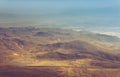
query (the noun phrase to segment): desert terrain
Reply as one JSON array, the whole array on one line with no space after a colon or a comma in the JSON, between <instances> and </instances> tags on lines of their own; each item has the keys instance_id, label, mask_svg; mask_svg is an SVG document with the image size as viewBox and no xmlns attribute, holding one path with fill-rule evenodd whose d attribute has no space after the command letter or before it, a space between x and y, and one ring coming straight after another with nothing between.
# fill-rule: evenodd
<instances>
[{"instance_id":1,"label":"desert terrain","mask_svg":"<svg viewBox=\"0 0 120 77\"><path fill-rule=\"evenodd\" d=\"M13 27L5 28L1 27L0 30L0 77L119 77L120 75L120 38L116 36L107 35L85 31L75 31L67 29L53 28L44 28L24 27Z\"/></svg>"}]
</instances>

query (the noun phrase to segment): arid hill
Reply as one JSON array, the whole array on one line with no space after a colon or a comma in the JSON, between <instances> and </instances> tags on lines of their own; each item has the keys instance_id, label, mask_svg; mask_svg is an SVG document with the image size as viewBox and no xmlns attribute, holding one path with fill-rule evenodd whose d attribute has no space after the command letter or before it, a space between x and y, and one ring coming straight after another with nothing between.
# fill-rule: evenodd
<instances>
[{"instance_id":1,"label":"arid hill","mask_svg":"<svg viewBox=\"0 0 120 77\"><path fill-rule=\"evenodd\" d=\"M103 76L98 73L100 73L99 71L103 72L104 71L108 73L112 73L116 74L116 77L120 75L119 71L120 67L120 38L114 36L99 34L88 32L83 31L77 32L70 30L61 29L43 28L30 28L26 27L24 28L16 27L12 27L8 28L0 28L0 69L0 77L7 77L10 75L9 77L14 77L18 76L27 77L66 77L95 77L97 76L92 76L97 74L101 75L97 77L102 77L110 77L111 76L104 75ZM84 72L88 72L88 75L82 76L84 69L88 69ZM49 68L45 69L45 70L41 68L43 67L45 68L49 66ZM97 72L93 74L93 70ZM79 71L76 74L75 71ZM82 71L82 74L79 72ZM85 66L85 68L81 67ZM69 72L69 73L66 72L70 71ZM117 71L117 73L114 72ZM107 71L105 70L108 69Z\"/></svg>"}]
</instances>

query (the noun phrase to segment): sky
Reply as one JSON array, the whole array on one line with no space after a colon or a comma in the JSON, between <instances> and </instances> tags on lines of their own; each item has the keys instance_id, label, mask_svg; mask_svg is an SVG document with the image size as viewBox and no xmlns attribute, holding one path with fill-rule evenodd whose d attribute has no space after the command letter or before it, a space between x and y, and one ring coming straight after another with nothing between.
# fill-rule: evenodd
<instances>
[{"instance_id":1,"label":"sky","mask_svg":"<svg viewBox=\"0 0 120 77\"><path fill-rule=\"evenodd\" d=\"M22 27L26 26L43 27L53 27L68 28L76 30L85 30L97 32L97 31L106 33L117 34L119 35L120 33L120 11L120 0L0 0L0 27L17 26Z\"/></svg>"}]
</instances>

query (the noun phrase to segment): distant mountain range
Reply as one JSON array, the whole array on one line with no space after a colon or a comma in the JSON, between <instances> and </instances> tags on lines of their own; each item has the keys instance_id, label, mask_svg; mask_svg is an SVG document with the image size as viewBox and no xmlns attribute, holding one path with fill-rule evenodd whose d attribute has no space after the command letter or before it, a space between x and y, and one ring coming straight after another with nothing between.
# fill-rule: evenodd
<instances>
[{"instance_id":1,"label":"distant mountain range","mask_svg":"<svg viewBox=\"0 0 120 77\"><path fill-rule=\"evenodd\" d=\"M94 33L81 31L82 32L77 32L70 30L46 28L39 28L41 29L33 28L27 28L29 27L23 28L18 28L0 28L0 56L1 54L0 59L1 64L7 63L8 64L31 65L33 66L37 64L35 63L38 63L37 67L41 61L47 60L51 62L53 61L51 60L58 61L70 61L71 59L71 64L70 62L66 63L71 66L75 65L73 60L79 61L80 60L85 60L85 62L88 58L90 60L87 65L91 66L104 67L120 67L120 63L119 65L120 59L119 44L120 40L118 37L110 36L109 35L97 34ZM76 66L82 66L77 64L76 64ZM105 45L109 45L112 47L107 46ZM52 64L48 65L51 66L52 66L53 62ZM62 64L59 66L63 65L65 64ZM53 64L56 65L57 67L57 64ZM107 65L108 63L109 65L109 66ZM4 57L4 61L3 59Z\"/></svg>"},{"instance_id":2,"label":"distant mountain range","mask_svg":"<svg viewBox=\"0 0 120 77\"><path fill-rule=\"evenodd\" d=\"M102 34L98 34L90 32L82 31L78 32L70 30L54 28L40 28L24 27L26 28L20 27L11 27L9 28L0 28L0 77L17 77L15 76L22 77L27 77L25 76L34 77L32 76L39 77L72 77L70 76L77 77L83 77L84 74L87 77L95 77L93 76L102 77L115 77L113 76L119 77L120 59L120 40L119 38L115 36L111 36ZM101 72L103 73L101 75L100 71Z\"/></svg>"}]
</instances>

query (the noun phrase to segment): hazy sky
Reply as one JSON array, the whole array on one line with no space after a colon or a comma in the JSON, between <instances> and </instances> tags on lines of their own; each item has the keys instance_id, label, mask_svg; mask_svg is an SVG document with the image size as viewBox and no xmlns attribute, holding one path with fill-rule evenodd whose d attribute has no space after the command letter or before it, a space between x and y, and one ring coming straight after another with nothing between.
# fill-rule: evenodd
<instances>
[{"instance_id":1,"label":"hazy sky","mask_svg":"<svg viewBox=\"0 0 120 77\"><path fill-rule=\"evenodd\" d=\"M108 31L119 32L120 28L120 0L0 0L0 26L36 26L41 27L39 26L48 27L56 27L80 29L91 30L104 31Z\"/></svg>"}]
</instances>

